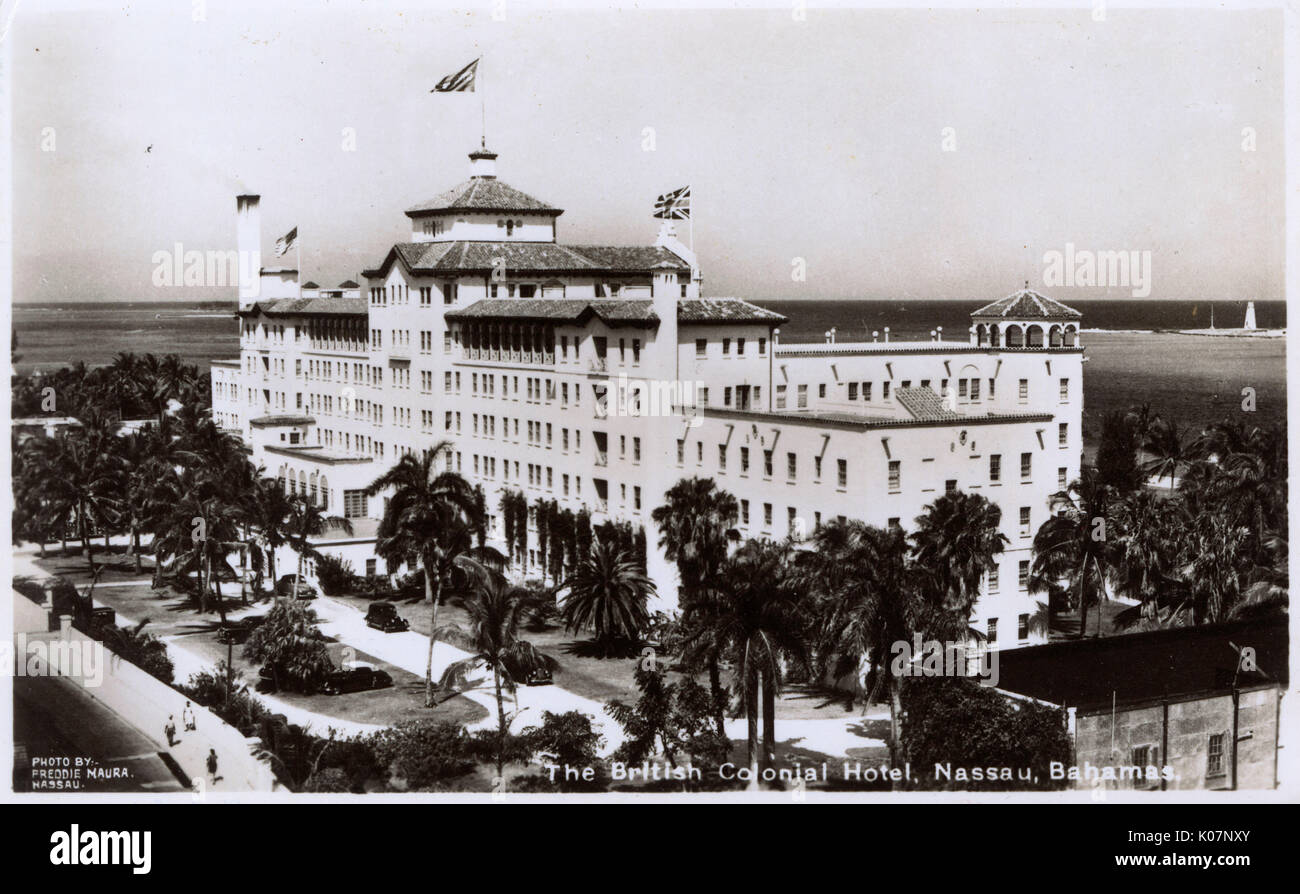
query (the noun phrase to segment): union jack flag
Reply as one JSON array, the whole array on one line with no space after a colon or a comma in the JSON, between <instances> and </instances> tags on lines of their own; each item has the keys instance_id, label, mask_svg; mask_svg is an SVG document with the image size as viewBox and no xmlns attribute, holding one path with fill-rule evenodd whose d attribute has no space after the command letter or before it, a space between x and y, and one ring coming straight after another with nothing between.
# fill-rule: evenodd
<instances>
[{"instance_id":1,"label":"union jack flag","mask_svg":"<svg viewBox=\"0 0 1300 894\"><path fill-rule=\"evenodd\" d=\"M475 85L477 66L481 60L476 59L459 71L440 80L430 92L475 92Z\"/></svg>"},{"instance_id":2,"label":"union jack flag","mask_svg":"<svg viewBox=\"0 0 1300 894\"><path fill-rule=\"evenodd\" d=\"M681 188L659 196L655 204L655 211L653 217L663 219L690 219L690 185Z\"/></svg>"}]
</instances>

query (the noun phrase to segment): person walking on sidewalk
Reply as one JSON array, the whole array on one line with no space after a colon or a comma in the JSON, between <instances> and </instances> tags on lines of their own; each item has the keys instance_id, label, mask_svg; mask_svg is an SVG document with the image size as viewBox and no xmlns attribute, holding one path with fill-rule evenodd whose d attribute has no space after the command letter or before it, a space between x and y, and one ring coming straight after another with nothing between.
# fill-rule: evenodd
<instances>
[{"instance_id":1,"label":"person walking on sidewalk","mask_svg":"<svg viewBox=\"0 0 1300 894\"><path fill-rule=\"evenodd\" d=\"M169 748L177 743L175 738L176 728L174 721L174 715L169 715L168 719L165 725L164 730L167 740Z\"/></svg>"},{"instance_id":2,"label":"person walking on sidewalk","mask_svg":"<svg viewBox=\"0 0 1300 894\"><path fill-rule=\"evenodd\" d=\"M183 728L187 731L192 731L196 730L195 716L190 702L187 700L184 707L182 716Z\"/></svg>"},{"instance_id":3,"label":"person walking on sidewalk","mask_svg":"<svg viewBox=\"0 0 1300 894\"><path fill-rule=\"evenodd\" d=\"M207 758L207 768L211 785L215 786L217 779L218 760L214 749L211 749Z\"/></svg>"}]
</instances>

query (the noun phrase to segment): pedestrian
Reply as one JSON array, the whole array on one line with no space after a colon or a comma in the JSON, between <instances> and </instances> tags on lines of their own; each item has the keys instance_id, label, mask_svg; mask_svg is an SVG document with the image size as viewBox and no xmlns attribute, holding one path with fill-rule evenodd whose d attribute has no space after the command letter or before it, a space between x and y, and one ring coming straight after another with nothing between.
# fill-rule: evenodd
<instances>
[{"instance_id":1,"label":"pedestrian","mask_svg":"<svg viewBox=\"0 0 1300 894\"><path fill-rule=\"evenodd\" d=\"M183 726L186 731L192 731L196 730L195 716L190 702L187 700L182 714Z\"/></svg>"},{"instance_id":2,"label":"pedestrian","mask_svg":"<svg viewBox=\"0 0 1300 894\"><path fill-rule=\"evenodd\" d=\"M207 758L207 767L211 785L215 785L217 778L218 761L215 749L211 749Z\"/></svg>"},{"instance_id":3,"label":"pedestrian","mask_svg":"<svg viewBox=\"0 0 1300 894\"><path fill-rule=\"evenodd\" d=\"M169 747L174 746L176 743L175 735L176 731L176 727L174 721L174 715L169 715L167 722L164 729Z\"/></svg>"}]
</instances>

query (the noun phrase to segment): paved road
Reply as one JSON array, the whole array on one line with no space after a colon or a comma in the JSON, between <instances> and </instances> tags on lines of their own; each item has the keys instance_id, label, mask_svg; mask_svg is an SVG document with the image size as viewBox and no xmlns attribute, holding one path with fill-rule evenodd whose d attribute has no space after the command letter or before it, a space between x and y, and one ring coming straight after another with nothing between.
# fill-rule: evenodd
<instances>
[{"instance_id":1,"label":"paved road","mask_svg":"<svg viewBox=\"0 0 1300 894\"><path fill-rule=\"evenodd\" d=\"M82 769L78 787L70 790L85 792L176 792L187 791L162 758L163 746L88 695L75 683L59 677L14 677L13 681L14 697L14 744L25 746L30 760L38 761L42 758L93 761L93 765ZM33 783L42 791L69 790L50 787L40 788L43 768L36 766L33 770ZM50 776L60 776L63 768L52 767L43 769Z\"/></svg>"}]
</instances>

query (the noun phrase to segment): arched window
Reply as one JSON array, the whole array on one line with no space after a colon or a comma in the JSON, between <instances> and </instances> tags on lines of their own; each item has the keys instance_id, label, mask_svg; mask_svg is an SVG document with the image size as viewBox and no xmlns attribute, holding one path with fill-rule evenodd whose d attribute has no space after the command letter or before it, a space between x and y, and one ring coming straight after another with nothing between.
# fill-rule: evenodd
<instances>
[{"instance_id":1,"label":"arched window","mask_svg":"<svg viewBox=\"0 0 1300 894\"><path fill-rule=\"evenodd\" d=\"M1006 346L1009 348L1018 348L1024 346L1024 336L1021 327L1012 323L1006 330Z\"/></svg>"},{"instance_id":2,"label":"arched window","mask_svg":"<svg viewBox=\"0 0 1300 894\"><path fill-rule=\"evenodd\" d=\"M512 237L515 226L515 221L506 221L506 233L507 237Z\"/></svg>"},{"instance_id":3,"label":"arched window","mask_svg":"<svg viewBox=\"0 0 1300 894\"><path fill-rule=\"evenodd\" d=\"M319 481L319 492L320 496L319 501L320 508L324 511L329 509L329 493L328 480L323 474Z\"/></svg>"},{"instance_id":4,"label":"arched window","mask_svg":"<svg viewBox=\"0 0 1300 894\"><path fill-rule=\"evenodd\" d=\"M1043 347L1043 330L1041 326L1033 325L1027 329L1026 338L1026 346L1031 347Z\"/></svg>"}]
</instances>

